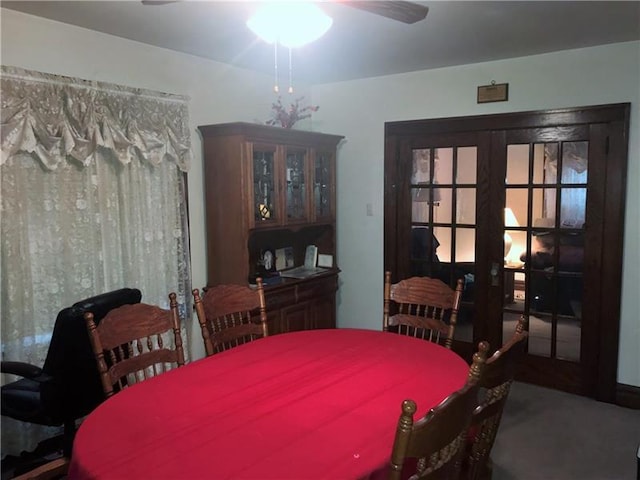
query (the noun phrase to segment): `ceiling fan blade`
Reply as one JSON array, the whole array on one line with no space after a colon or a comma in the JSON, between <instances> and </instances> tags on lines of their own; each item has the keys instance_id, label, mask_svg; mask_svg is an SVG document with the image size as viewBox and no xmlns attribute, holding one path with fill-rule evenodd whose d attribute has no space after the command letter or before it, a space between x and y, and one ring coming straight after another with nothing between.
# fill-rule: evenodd
<instances>
[{"instance_id":1,"label":"ceiling fan blade","mask_svg":"<svg viewBox=\"0 0 640 480\"><path fill-rule=\"evenodd\" d=\"M417 3L401 0L330 0L330 1L378 15L405 23L412 24L422 20L426 17L429 9L427 7ZM161 5L180 2L182 0L140 0L143 5Z\"/></svg>"},{"instance_id":2,"label":"ceiling fan blade","mask_svg":"<svg viewBox=\"0 0 640 480\"><path fill-rule=\"evenodd\" d=\"M400 0L394 1L393 0L387 1L375 0L371 1L357 0L334 0L337 2L347 6L365 11L399 21L404 23L411 24L415 23L424 19L428 12L428 7L412 2Z\"/></svg>"},{"instance_id":3,"label":"ceiling fan blade","mask_svg":"<svg viewBox=\"0 0 640 480\"><path fill-rule=\"evenodd\" d=\"M161 5L173 3L176 3L180 0L169 0L165 1L159 0L141 0L142 5Z\"/></svg>"}]
</instances>

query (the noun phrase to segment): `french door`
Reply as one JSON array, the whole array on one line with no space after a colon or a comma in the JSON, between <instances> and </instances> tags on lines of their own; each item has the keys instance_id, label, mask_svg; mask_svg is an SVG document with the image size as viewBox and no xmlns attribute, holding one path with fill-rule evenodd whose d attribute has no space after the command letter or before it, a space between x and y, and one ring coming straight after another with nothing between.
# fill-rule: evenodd
<instances>
[{"instance_id":1,"label":"french door","mask_svg":"<svg viewBox=\"0 0 640 480\"><path fill-rule=\"evenodd\" d=\"M387 123L385 131L385 270L391 270L394 281L417 275L436 277L453 286L460 277L465 285L453 348L469 359L480 340L488 340L495 350L511 335L521 314L530 319L527 352L518 379L614 402L615 398L618 346L624 196L629 105L625 104L539 112Z\"/></svg>"}]
</instances>

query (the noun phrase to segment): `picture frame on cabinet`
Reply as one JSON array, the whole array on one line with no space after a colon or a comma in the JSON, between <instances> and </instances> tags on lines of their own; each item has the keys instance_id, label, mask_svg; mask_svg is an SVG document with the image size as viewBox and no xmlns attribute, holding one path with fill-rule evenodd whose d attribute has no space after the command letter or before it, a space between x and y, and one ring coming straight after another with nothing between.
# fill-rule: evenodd
<instances>
[{"instance_id":1,"label":"picture frame on cabinet","mask_svg":"<svg viewBox=\"0 0 640 480\"><path fill-rule=\"evenodd\" d=\"M292 247L286 247L280 248L275 250L276 262L276 270L280 271L288 268L292 268L295 266L294 257L294 252Z\"/></svg>"},{"instance_id":2,"label":"picture frame on cabinet","mask_svg":"<svg viewBox=\"0 0 640 480\"><path fill-rule=\"evenodd\" d=\"M276 272L276 253L274 249L270 248L266 248L261 252L260 265L264 272Z\"/></svg>"}]
</instances>

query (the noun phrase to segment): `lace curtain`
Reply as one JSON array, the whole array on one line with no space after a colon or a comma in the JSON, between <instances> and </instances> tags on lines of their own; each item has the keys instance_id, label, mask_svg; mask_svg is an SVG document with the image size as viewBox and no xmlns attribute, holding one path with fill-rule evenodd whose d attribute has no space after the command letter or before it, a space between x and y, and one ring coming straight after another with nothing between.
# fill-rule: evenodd
<instances>
[{"instance_id":1,"label":"lace curtain","mask_svg":"<svg viewBox=\"0 0 640 480\"><path fill-rule=\"evenodd\" d=\"M572 184L585 186L578 188L563 187L560 199L560 218L557 224L562 228L583 228L586 216L586 207L588 168L588 142L584 141L545 144L544 151L545 184L555 184L560 174L560 183L563 185ZM544 189L544 205L543 214L544 218L555 219L557 197L555 189ZM560 173L558 169L558 159L560 149L562 162Z\"/></svg>"},{"instance_id":2,"label":"lace curtain","mask_svg":"<svg viewBox=\"0 0 640 480\"><path fill-rule=\"evenodd\" d=\"M59 310L87 297L126 286L141 289L144 302L168 307L168 292L177 292L183 320L191 310L189 246L184 172L188 169L191 157L186 98L120 86L3 67L0 82L2 155L0 165L1 292L0 315L2 322L2 359L22 361L42 366L55 319ZM23 450L32 450L40 439L51 436L52 430L31 426L2 417L2 454L17 454Z\"/></svg>"}]
</instances>

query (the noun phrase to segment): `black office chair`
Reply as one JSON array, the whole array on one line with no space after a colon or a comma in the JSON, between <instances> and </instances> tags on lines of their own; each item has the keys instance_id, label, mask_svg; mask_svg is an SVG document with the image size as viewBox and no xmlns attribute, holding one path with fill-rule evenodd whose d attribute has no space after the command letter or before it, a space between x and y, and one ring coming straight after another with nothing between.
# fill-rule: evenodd
<instances>
[{"instance_id":1,"label":"black office chair","mask_svg":"<svg viewBox=\"0 0 640 480\"><path fill-rule=\"evenodd\" d=\"M42 368L22 362L8 361L1 361L1 372L24 377L1 387L1 415L21 421L49 426L64 426L63 447L65 455L70 456L74 436L76 420L88 414L105 399L94 356L89 339L84 318L85 311L91 311L98 322L111 310L126 304L140 303L142 294L139 289L124 288L86 299L60 311L56 319L46 359Z\"/></svg>"}]
</instances>

